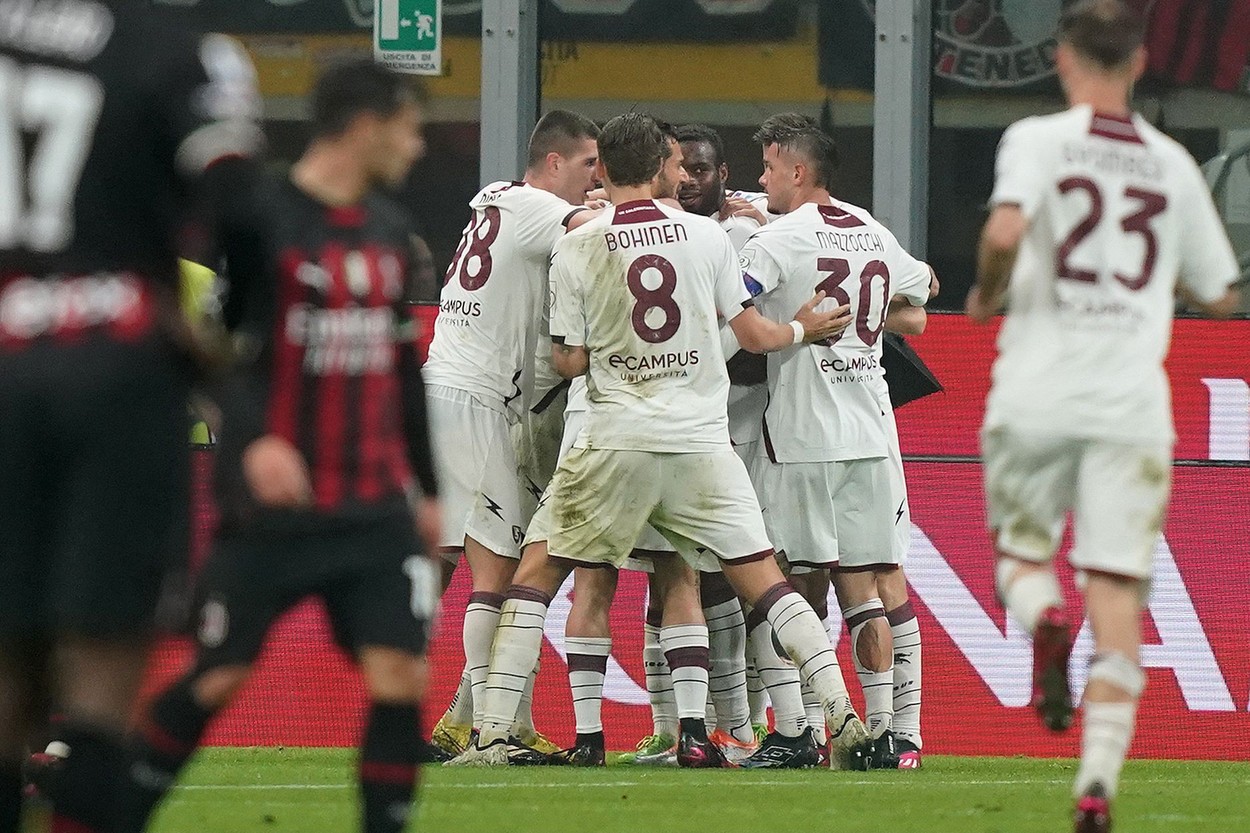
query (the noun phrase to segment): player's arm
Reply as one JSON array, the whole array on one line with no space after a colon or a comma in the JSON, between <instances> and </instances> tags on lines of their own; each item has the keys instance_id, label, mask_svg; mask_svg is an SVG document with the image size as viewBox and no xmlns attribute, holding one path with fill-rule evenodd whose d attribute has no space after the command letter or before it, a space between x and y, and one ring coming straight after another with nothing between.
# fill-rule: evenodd
<instances>
[{"instance_id":1,"label":"player's arm","mask_svg":"<svg viewBox=\"0 0 1250 833\"><path fill-rule=\"evenodd\" d=\"M742 348L754 353L764 353L773 352L802 343L811 343L827 339L843 331L851 322L850 308L846 304L825 312L818 312L815 308L825 300L825 294L820 292L801 307L790 322L784 324L772 321L761 315L752 304L729 321L735 337Z\"/></svg>"},{"instance_id":2,"label":"player's arm","mask_svg":"<svg viewBox=\"0 0 1250 833\"><path fill-rule=\"evenodd\" d=\"M584 346L571 345L563 343L554 343L552 347L552 359L556 370L564 379L572 379L585 374L589 368L589 354Z\"/></svg>"},{"instance_id":3,"label":"player's arm","mask_svg":"<svg viewBox=\"0 0 1250 833\"><path fill-rule=\"evenodd\" d=\"M555 246L549 277L552 303L550 321L550 328L552 343L552 362L557 372L565 379L572 379L587 373L589 366L589 354L585 344L586 320L581 294L581 288L578 278L583 271L579 266L579 249L575 246L564 247L571 238L566 238Z\"/></svg>"},{"instance_id":4,"label":"player's arm","mask_svg":"<svg viewBox=\"0 0 1250 833\"><path fill-rule=\"evenodd\" d=\"M900 247L899 251L902 261L902 268L896 271L900 278L899 284L907 290L894 295L888 305L885 321L885 329L898 335L919 335L923 333L927 323L927 314L923 305L937 295L940 289L940 284L932 267L907 255ZM922 284L927 280L927 285Z\"/></svg>"},{"instance_id":5,"label":"player's arm","mask_svg":"<svg viewBox=\"0 0 1250 833\"><path fill-rule=\"evenodd\" d=\"M1000 204L993 209L981 235L978 251L976 283L968 295L966 306L967 314L979 323L985 323L1003 308L1007 286L1028 221L1021 207L1015 204Z\"/></svg>"},{"instance_id":6,"label":"player's arm","mask_svg":"<svg viewBox=\"0 0 1250 833\"><path fill-rule=\"evenodd\" d=\"M1183 253L1181 258L1177 294L1186 305L1212 318L1226 318L1238 309L1240 298L1238 290L1232 285L1240 273L1237 260L1209 191L1196 166L1189 162L1187 174L1189 198L1184 201L1188 219L1185 233L1182 237Z\"/></svg>"},{"instance_id":7,"label":"player's arm","mask_svg":"<svg viewBox=\"0 0 1250 833\"><path fill-rule=\"evenodd\" d=\"M923 333L927 322L927 314L924 307L915 306L907 299L901 296L895 296L890 302L885 321L885 330L901 335L919 335Z\"/></svg>"}]
</instances>

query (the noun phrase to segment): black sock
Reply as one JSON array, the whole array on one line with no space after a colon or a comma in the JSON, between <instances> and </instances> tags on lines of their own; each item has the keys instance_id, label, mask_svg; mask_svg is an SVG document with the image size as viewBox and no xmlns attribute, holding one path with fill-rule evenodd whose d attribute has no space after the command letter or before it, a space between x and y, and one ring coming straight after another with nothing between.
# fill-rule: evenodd
<instances>
[{"instance_id":1,"label":"black sock","mask_svg":"<svg viewBox=\"0 0 1250 833\"><path fill-rule=\"evenodd\" d=\"M84 833L111 833L115 830L119 789L124 781L126 757L121 738L105 730L90 725L68 722L56 733L56 738L69 746L70 753L63 763L57 777L57 787L53 795L52 830L72 830Z\"/></svg>"},{"instance_id":2,"label":"black sock","mask_svg":"<svg viewBox=\"0 0 1250 833\"><path fill-rule=\"evenodd\" d=\"M576 738L575 745L578 746L588 745L597 750L603 750L605 747L605 737L603 731L588 733L577 733Z\"/></svg>"},{"instance_id":3,"label":"black sock","mask_svg":"<svg viewBox=\"0 0 1250 833\"><path fill-rule=\"evenodd\" d=\"M133 741L120 809L121 819L119 830L123 833L142 833L152 813L174 783L179 773L195 752L213 713L198 704L193 697L193 676L181 680L158 697L149 708Z\"/></svg>"},{"instance_id":4,"label":"black sock","mask_svg":"<svg viewBox=\"0 0 1250 833\"><path fill-rule=\"evenodd\" d=\"M364 833L401 833L407 825L418 781L418 761L421 750L420 711L417 705L374 702L370 707L361 745L359 769Z\"/></svg>"},{"instance_id":5,"label":"black sock","mask_svg":"<svg viewBox=\"0 0 1250 833\"><path fill-rule=\"evenodd\" d=\"M20 833L23 795L23 781L19 767L0 767L0 833Z\"/></svg>"},{"instance_id":6,"label":"black sock","mask_svg":"<svg viewBox=\"0 0 1250 833\"><path fill-rule=\"evenodd\" d=\"M680 732L692 735L697 741L707 741L706 727L704 719L700 718L680 718Z\"/></svg>"}]
</instances>

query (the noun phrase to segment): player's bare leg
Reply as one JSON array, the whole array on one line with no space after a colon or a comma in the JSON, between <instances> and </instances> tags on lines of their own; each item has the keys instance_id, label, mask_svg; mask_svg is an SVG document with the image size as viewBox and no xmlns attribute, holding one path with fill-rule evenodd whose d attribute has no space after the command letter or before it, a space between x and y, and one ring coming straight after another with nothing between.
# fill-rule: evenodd
<instances>
[{"instance_id":1,"label":"player's bare leg","mask_svg":"<svg viewBox=\"0 0 1250 833\"><path fill-rule=\"evenodd\" d=\"M873 740L873 754L872 765L876 768L898 769L899 760L893 733L893 697L894 659L892 633L887 619L885 606L880 597L877 580L879 575L898 571L897 567L890 565L877 565L864 569L833 568L831 574L841 609L849 631L852 654L865 699L866 717Z\"/></svg>"},{"instance_id":2,"label":"player's bare leg","mask_svg":"<svg viewBox=\"0 0 1250 833\"><path fill-rule=\"evenodd\" d=\"M650 765L675 765L677 739L679 732L676 701L674 695L672 678L659 637L663 619L662 598L654 571L648 574L648 603L645 615L644 630L643 661L645 678L653 720L653 732L638 743L635 752L621 757L620 762Z\"/></svg>"},{"instance_id":3,"label":"player's bare leg","mask_svg":"<svg viewBox=\"0 0 1250 833\"><path fill-rule=\"evenodd\" d=\"M512 585L507 591L492 649L483 700L484 718L479 736L474 744L452 763L459 765L495 765L508 763L507 741L528 679L536 664L541 650L543 628L552 598L573 569L569 563L549 558L546 541L539 541L525 548Z\"/></svg>"},{"instance_id":4,"label":"player's bare leg","mask_svg":"<svg viewBox=\"0 0 1250 833\"><path fill-rule=\"evenodd\" d=\"M698 574L679 557L674 554L653 557L657 590L660 595L663 615L659 637L672 678L679 722L677 761L679 766L703 768L724 766L725 761L719 750L708 738L705 721L710 662L708 643L708 630L700 600Z\"/></svg>"},{"instance_id":5,"label":"player's bare leg","mask_svg":"<svg viewBox=\"0 0 1250 833\"><path fill-rule=\"evenodd\" d=\"M361 793L362 833L399 833L406 827L413 808L413 799L419 784L419 763L423 741L420 723L420 706L428 687L429 668L425 657L391 647L366 645L359 652L358 660L365 682L370 704L361 740L358 775Z\"/></svg>"},{"instance_id":6,"label":"player's bare leg","mask_svg":"<svg viewBox=\"0 0 1250 833\"><path fill-rule=\"evenodd\" d=\"M921 752L923 744L921 734L922 664L921 636L918 623L908 594L906 578L903 569L877 574L877 589L884 606L892 637L894 661L893 696L893 729L898 749L899 769L918 769L921 765Z\"/></svg>"},{"instance_id":7,"label":"player's bare leg","mask_svg":"<svg viewBox=\"0 0 1250 833\"><path fill-rule=\"evenodd\" d=\"M517 561L496 554L471 537L465 536L465 558L471 571L473 584L465 614L462 637L473 702L473 727L479 728L483 719L482 694L490 661L491 647L499 620L505 592L512 582L517 568Z\"/></svg>"},{"instance_id":8,"label":"player's bare leg","mask_svg":"<svg viewBox=\"0 0 1250 833\"><path fill-rule=\"evenodd\" d=\"M734 764L750 755L757 745L752 727L746 684L746 628L742 606L733 589L720 572L704 572L699 575L700 598L708 629L710 666L709 675L709 694L717 715L716 730L711 737Z\"/></svg>"},{"instance_id":9,"label":"player's bare leg","mask_svg":"<svg viewBox=\"0 0 1250 833\"><path fill-rule=\"evenodd\" d=\"M44 675L34 645L6 643L0 645L0 833L20 833L23 792L22 764L26 754L27 735L39 719L40 701L38 680Z\"/></svg>"},{"instance_id":10,"label":"player's bare leg","mask_svg":"<svg viewBox=\"0 0 1250 833\"><path fill-rule=\"evenodd\" d=\"M1068 666L1073 638L1072 629L1052 565L1023 560L1000 552L996 569L997 593L1008 612L1033 638L1033 688L1032 705L1045 725L1052 731L1064 731L1072 724L1073 706L1069 683Z\"/></svg>"},{"instance_id":11,"label":"player's bare leg","mask_svg":"<svg viewBox=\"0 0 1250 833\"><path fill-rule=\"evenodd\" d=\"M1120 772L1133 735L1137 704L1146 682L1140 664L1142 582L1137 579L1103 573L1086 573L1085 598L1095 645L1095 650L1083 699L1083 729L1081 761L1073 788L1076 801L1076 830L1080 833L1100 833L1110 828L1109 804L1117 792Z\"/></svg>"},{"instance_id":12,"label":"player's bare leg","mask_svg":"<svg viewBox=\"0 0 1250 833\"><path fill-rule=\"evenodd\" d=\"M866 728L854 711L837 659L821 622L809 605L785 579L770 553L767 559L736 564L725 562L723 568L726 577L742 597L772 625L778 642L799 668L801 676L821 697L839 765L847 767L861 767L866 764L865 755L869 737Z\"/></svg>"},{"instance_id":13,"label":"player's bare leg","mask_svg":"<svg viewBox=\"0 0 1250 833\"><path fill-rule=\"evenodd\" d=\"M611 650L610 611L617 587L618 571L610 566L598 567L579 567L574 572L574 596L565 631L569 678L576 725L576 739L572 748L563 753L568 762L578 765L600 765L604 763L605 748L602 718L602 696L607 663Z\"/></svg>"}]
</instances>

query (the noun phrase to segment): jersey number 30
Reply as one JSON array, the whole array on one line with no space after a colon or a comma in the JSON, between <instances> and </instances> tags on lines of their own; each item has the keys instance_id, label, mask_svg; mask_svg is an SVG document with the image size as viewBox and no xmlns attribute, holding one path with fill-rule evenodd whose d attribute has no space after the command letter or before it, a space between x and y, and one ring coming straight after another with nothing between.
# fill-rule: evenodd
<instances>
[{"instance_id":1,"label":"jersey number 30","mask_svg":"<svg viewBox=\"0 0 1250 833\"><path fill-rule=\"evenodd\" d=\"M9 249L21 246L37 252L51 253L63 250L73 238L73 202L105 96L99 81L92 76L44 66L23 68L14 61L0 58L0 248ZM25 135L36 136L29 161L25 157Z\"/></svg>"}]
</instances>

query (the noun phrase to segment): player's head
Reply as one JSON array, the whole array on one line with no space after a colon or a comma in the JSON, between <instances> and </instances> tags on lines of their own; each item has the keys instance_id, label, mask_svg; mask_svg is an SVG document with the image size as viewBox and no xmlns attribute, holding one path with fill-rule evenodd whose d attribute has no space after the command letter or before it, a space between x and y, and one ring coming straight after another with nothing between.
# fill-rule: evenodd
<instances>
[{"instance_id":1,"label":"player's head","mask_svg":"<svg viewBox=\"0 0 1250 833\"><path fill-rule=\"evenodd\" d=\"M678 197L685 210L705 216L711 216L719 211L724 201L728 169L724 159L723 143L719 134L710 127L700 124L689 124L677 128L677 135L683 158L682 165L689 178L679 189Z\"/></svg>"},{"instance_id":2,"label":"player's head","mask_svg":"<svg viewBox=\"0 0 1250 833\"><path fill-rule=\"evenodd\" d=\"M814 118L795 113L785 113L772 116L764 122L754 136L754 140L762 146L764 171L759 181L768 196L768 210L773 213L787 213L795 207L798 196L818 189L831 190L833 177L838 163L837 149L833 139L821 129Z\"/></svg>"},{"instance_id":3,"label":"player's head","mask_svg":"<svg viewBox=\"0 0 1250 833\"><path fill-rule=\"evenodd\" d=\"M600 130L595 123L580 115L565 110L552 110L540 119L530 137L528 152L527 170L543 188L574 204L582 204L587 192L596 187L597 179L595 173L598 151L596 145Z\"/></svg>"},{"instance_id":4,"label":"player's head","mask_svg":"<svg viewBox=\"0 0 1250 833\"><path fill-rule=\"evenodd\" d=\"M614 117L605 124L598 140L600 174L607 185L618 187L632 187L652 184L660 174L662 165L671 157L672 149L669 138L656 120L649 115L634 112Z\"/></svg>"},{"instance_id":5,"label":"player's head","mask_svg":"<svg viewBox=\"0 0 1250 833\"><path fill-rule=\"evenodd\" d=\"M675 127L666 122L658 121L657 123L664 134L669 148L669 153L653 183L652 194L654 198L676 200L680 189L689 179L684 167L682 150Z\"/></svg>"},{"instance_id":6,"label":"player's head","mask_svg":"<svg viewBox=\"0 0 1250 833\"><path fill-rule=\"evenodd\" d=\"M361 165L370 179L381 184L393 185L401 182L426 149L422 129L421 91L413 83L389 69L367 59L338 65L327 70L318 81L312 99L312 125L314 140L345 142L352 147L352 157Z\"/></svg>"},{"instance_id":7,"label":"player's head","mask_svg":"<svg viewBox=\"0 0 1250 833\"><path fill-rule=\"evenodd\" d=\"M1127 88L1143 73L1146 62L1144 40L1146 28L1144 17L1122 0L1082 0L1064 11L1060 21L1056 66L1061 82L1070 95L1074 86L1093 76L1120 82Z\"/></svg>"}]
</instances>

